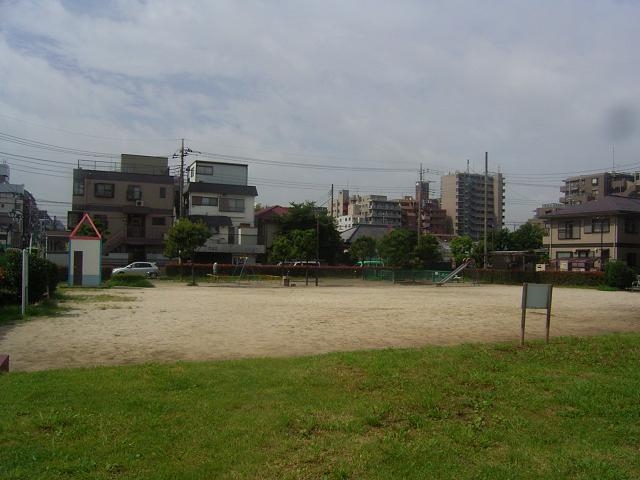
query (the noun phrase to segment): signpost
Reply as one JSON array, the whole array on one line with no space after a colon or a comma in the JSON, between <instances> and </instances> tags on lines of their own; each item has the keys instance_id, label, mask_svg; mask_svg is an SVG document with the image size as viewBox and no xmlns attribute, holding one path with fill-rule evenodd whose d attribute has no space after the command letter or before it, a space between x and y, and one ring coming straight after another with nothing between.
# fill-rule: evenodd
<instances>
[{"instance_id":1,"label":"signpost","mask_svg":"<svg viewBox=\"0 0 640 480\"><path fill-rule=\"evenodd\" d=\"M550 321L551 313L552 291L553 285L549 284L543 284L523 283L522 304L521 331L521 338L520 345L524 346L526 309L546 309L546 342L549 342Z\"/></svg>"}]
</instances>

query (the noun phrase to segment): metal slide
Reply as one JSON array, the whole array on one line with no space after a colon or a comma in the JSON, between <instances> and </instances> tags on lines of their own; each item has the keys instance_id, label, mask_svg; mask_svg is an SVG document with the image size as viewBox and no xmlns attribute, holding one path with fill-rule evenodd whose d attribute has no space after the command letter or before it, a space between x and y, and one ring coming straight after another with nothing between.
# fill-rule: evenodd
<instances>
[{"instance_id":1,"label":"metal slide","mask_svg":"<svg viewBox=\"0 0 640 480\"><path fill-rule=\"evenodd\" d=\"M451 280L455 277L461 272L471 263L472 263L472 259L467 259L459 266L443 279L436 283L437 286L441 286L445 284Z\"/></svg>"}]
</instances>

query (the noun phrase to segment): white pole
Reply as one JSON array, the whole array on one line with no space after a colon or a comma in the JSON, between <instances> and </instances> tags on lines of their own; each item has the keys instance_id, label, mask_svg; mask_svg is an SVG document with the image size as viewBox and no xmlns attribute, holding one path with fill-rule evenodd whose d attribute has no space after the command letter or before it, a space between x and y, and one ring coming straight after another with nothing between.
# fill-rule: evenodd
<instances>
[{"instance_id":1,"label":"white pole","mask_svg":"<svg viewBox=\"0 0 640 480\"><path fill-rule=\"evenodd\" d=\"M28 249L23 249L22 254L23 254L22 259L22 298L21 313L23 317L25 316L28 299L28 268L29 256Z\"/></svg>"}]
</instances>

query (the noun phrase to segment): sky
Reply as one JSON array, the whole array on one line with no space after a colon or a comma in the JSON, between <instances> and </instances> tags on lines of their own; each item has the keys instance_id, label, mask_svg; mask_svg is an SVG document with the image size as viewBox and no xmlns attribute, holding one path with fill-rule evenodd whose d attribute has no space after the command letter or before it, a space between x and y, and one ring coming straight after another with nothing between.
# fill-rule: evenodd
<instances>
[{"instance_id":1,"label":"sky","mask_svg":"<svg viewBox=\"0 0 640 480\"><path fill-rule=\"evenodd\" d=\"M22 183L37 199L40 208L65 219L70 208L72 167L111 168L123 153L169 156L172 166L182 138L193 152L186 162L198 159L232 161L249 164L249 183L258 187L258 201L264 206L309 200L326 206L331 188L363 194L374 193L396 198L412 194L422 165L432 198L440 196L440 176L457 171L483 172L486 151L491 172L502 172L506 185L506 223L512 229L533 216L535 207L558 201L563 178L584 173L640 170L640 65L636 48L640 43L640 0L442 1L294 1L220 0L202 1L0 0L0 161L11 165L11 183Z\"/></svg>"}]
</instances>

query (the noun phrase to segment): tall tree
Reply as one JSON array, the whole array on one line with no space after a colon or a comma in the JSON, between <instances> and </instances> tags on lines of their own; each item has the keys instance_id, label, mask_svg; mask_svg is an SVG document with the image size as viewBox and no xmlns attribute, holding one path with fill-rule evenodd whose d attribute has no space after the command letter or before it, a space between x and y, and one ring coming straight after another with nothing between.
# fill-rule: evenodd
<instances>
[{"instance_id":1,"label":"tall tree","mask_svg":"<svg viewBox=\"0 0 640 480\"><path fill-rule=\"evenodd\" d=\"M414 261L416 266L420 268L430 268L437 262L442 261L442 255L439 242L435 236L430 234L420 235L414 250L415 259Z\"/></svg>"},{"instance_id":2,"label":"tall tree","mask_svg":"<svg viewBox=\"0 0 640 480\"><path fill-rule=\"evenodd\" d=\"M414 230L396 229L388 233L378 241L377 248L380 255L387 265L407 268L411 267L414 259L414 250L417 243L417 234Z\"/></svg>"},{"instance_id":3,"label":"tall tree","mask_svg":"<svg viewBox=\"0 0 640 480\"><path fill-rule=\"evenodd\" d=\"M165 256L172 258L178 257L183 262L186 260L191 260L192 283L195 283L195 275L193 261L197 249L202 246L211 235L207 226L201 222L195 223L186 218L181 218L169 229L165 242Z\"/></svg>"},{"instance_id":4,"label":"tall tree","mask_svg":"<svg viewBox=\"0 0 640 480\"><path fill-rule=\"evenodd\" d=\"M370 259L376 255L376 241L373 237L363 236L355 240L351 245L349 251L351 258L355 261L362 261Z\"/></svg>"},{"instance_id":5,"label":"tall tree","mask_svg":"<svg viewBox=\"0 0 640 480\"><path fill-rule=\"evenodd\" d=\"M514 250L534 250L542 247L543 241L544 229L539 225L525 223L512 233Z\"/></svg>"},{"instance_id":6,"label":"tall tree","mask_svg":"<svg viewBox=\"0 0 640 480\"><path fill-rule=\"evenodd\" d=\"M475 252L474 243L470 236L465 235L452 238L450 244L451 252L455 262L458 265L462 263L466 258L473 257Z\"/></svg>"},{"instance_id":7,"label":"tall tree","mask_svg":"<svg viewBox=\"0 0 640 480\"><path fill-rule=\"evenodd\" d=\"M318 240L319 258L333 264L343 248L342 241L332 218L328 216L327 212L316 207L315 202L306 202L300 204L292 203L287 213L279 217L277 221L280 229L279 237L283 237L280 241L280 246L271 252L271 260L282 260L296 258L289 256L282 259L281 255L289 249L283 248L282 243L292 243L296 239L300 240L301 234L289 235L294 231L307 231L315 233L319 232ZM288 251L292 252L299 248L292 245ZM309 258L315 258L315 247L314 252ZM305 238L310 238L311 233L307 233ZM274 248L278 239L274 240Z\"/></svg>"}]
</instances>

